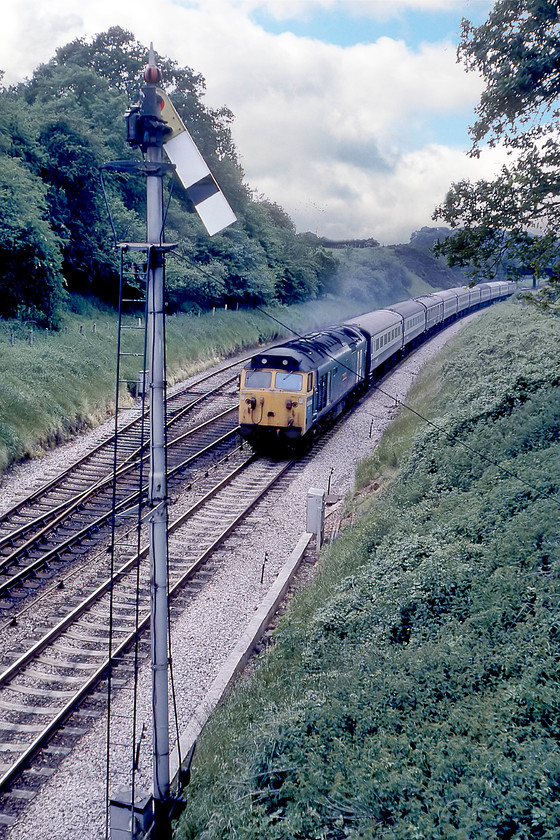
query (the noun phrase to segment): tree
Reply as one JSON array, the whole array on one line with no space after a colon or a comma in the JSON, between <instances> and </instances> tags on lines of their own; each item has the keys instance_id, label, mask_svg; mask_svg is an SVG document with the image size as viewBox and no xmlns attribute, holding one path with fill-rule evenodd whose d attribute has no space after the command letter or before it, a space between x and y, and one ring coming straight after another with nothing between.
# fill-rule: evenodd
<instances>
[{"instance_id":1,"label":"tree","mask_svg":"<svg viewBox=\"0 0 560 840\"><path fill-rule=\"evenodd\" d=\"M0 293L0 316L29 318L44 326L58 326L58 309L65 296L62 268L62 242L49 225L49 212L45 185L16 158L3 157L0 169Z\"/></svg>"},{"instance_id":2,"label":"tree","mask_svg":"<svg viewBox=\"0 0 560 840\"><path fill-rule=\"evenodd\" d=\"M0 229L0 288L5 292L0 315L27 314L53 322L65 287L71 292L93 295L114 304L118 293L118 260L110 245L106 200L118 241L142 241L145 229L145 180L134 172L104 172L103 183L99 177L99 166L113 160L138 160L139 152L127 146L123 116L128 107L138 100L148 52L128 31L115 27L87 42L80 38L59 49L50 61L38 67L29 81L0 92L0 172L6 160L5 177L13 173L12 184L0 199L9 202ZM334 262L327 253L297 236L293 223L281 207L262 199L255 200L245 183L229 127L234 116L227 108L209 109L203 104L204 77L164 57L155 57L174 102L237 215L238 224L209 239L184 190L170 187L166 202L166 237L179 245L168 270L168 305L172 311L219 304L288 302L320 294L332 281ZM15 199L16 183L21 185L21 201Z\"/></svg>"},{"instance_id":3,"label":"tree","mask_svg":"<svg viewBox=\"0 0 560 840\"><path fill-rule=\"evenodd\" d=\"M126 93L129 104L138 101L143 83L143 71L147 61L147 48L135 39L131 32L115 26L93 38L91 44L80 38L57 50L54 58L35 73L34 78L40 74L47 76L61 66L72 68L90 68L99 78L108 82L111 87ZM187 67L180 67L174 60L156 54L156 61L162 72L165 87L172 91L174 105L190 129L194 139L213 170L217 161L225 157L236 160L236 153L229 128L234 116L226 107L215 109L208 108L201 102L205 89L205 81L202 75ZM33 95L34 90L32 84L29 89Z\"/></svg>"},{"instance_id":4,"label":"tree","mask_svg":"<svg viewBox=\"0 0 560 840\"><path fill-rule=\"evenodd\" d=\"M473 144L469 154L475 158L481 154L483 140L491 147L502 144L512 158L495 180L462 181L453 185L434 215L459 231L435 247L437 253L446 255L451 265L471 265L475 279L493 276L505 267L508 274L531 272L536 277L547 275L554 296L560 295L560 137L560 11L556 0L498 0L485 23L477 27L464 19L458 56L469 70L481 73L486 86L476 111L476 120L471 130Z\"/></svg>"},{"instance_id":5,"label":"tree","mask_svg":"<svg viewBox=\"0 0 560 840\"><path fill-rule=\"evenodd\" d=\"M13 91L28 125L27 136L11 151L21 156L31 171L41 179L47 187L46 197L49 208L49 223L63 244L63 272L69 291L92 294L107 300L115 301L118 287L115 255L107 248L106 227L106 212L99 177L99 164L106 160L131 154L124 140L122 115L127 106L126 97L88 67L70 66L53 61L36 70L31 81L20 85Z\"/></svg>"}]
</instances>

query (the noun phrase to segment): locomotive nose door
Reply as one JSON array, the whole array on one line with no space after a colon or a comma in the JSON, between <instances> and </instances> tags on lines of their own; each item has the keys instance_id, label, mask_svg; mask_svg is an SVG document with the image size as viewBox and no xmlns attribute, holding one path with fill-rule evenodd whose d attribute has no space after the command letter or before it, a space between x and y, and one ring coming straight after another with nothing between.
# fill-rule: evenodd
<instances>
[{"instance_id":1,"label":"locomotive nose door","mask_svg":"<svg viewBox=\"0 0 560 840\"><path fill-rule=\"evenodd\" d=\"M283 411L284 415L280 424L285 429L290 432L289 437L293 434L300 435L305 421L305 412L304 401L302 396L304 380L304 376L301 372L285 371L277 371L275 377L275 387L284 403Z\"/></svg>"}]
</instances>

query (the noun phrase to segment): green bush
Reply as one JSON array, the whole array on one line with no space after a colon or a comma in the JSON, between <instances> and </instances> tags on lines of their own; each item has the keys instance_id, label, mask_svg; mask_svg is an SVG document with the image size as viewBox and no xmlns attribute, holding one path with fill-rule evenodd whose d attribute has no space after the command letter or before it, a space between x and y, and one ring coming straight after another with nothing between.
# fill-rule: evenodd
<instances>
[{"instance_id":1,"label":"green bush","mask_svg":"<svg viewBox=\"0 0 560 840\"><path fill-rule=\"evenodd\" d=\"M276 636L274 648L259 658L253 678L242 682L201 739L186 812L176 830L176 837L205 840L229 837L282 839L403 838L557 838L560 833L560 685L560 565L558 514L560 463L557 386L558 348L551 322L537 313L510 306L486 313L465 330L440 370L440 387L430 418L442 431L426 425L408 429L409 451L394 482L381 496L362 505L363 519L337 539L327 552L316 582L299 597ZM434 385L434 367L425 380Z\"/></svg>"}]
</instances>

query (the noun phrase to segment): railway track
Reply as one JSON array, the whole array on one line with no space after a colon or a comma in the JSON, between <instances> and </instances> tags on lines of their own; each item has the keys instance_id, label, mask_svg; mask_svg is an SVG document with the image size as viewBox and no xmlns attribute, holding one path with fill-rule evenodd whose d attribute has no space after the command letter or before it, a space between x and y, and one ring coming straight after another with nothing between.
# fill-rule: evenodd
<instances>
[{"instance_id":1,"label":"railway track","mask_svg":"<svg viewBox=\"0 0 560 840\"><path fill-rule=\"evenodd\" d=\"M130 580L141 580L147 592L146 548L138 550L138 522L130 511L141 510L147 491L149 447L144 435L142 412L136 411L134 417L119 428L117 444L113 435L0 516L0 651L0 794L9 791L5 805L0 805L0 826L10 824L29 794L51 772L50 761L65 756L73 746L67 743L83 733L83 726L62 726L129 646L149 620L147 603L140 598L141 623L130 631L130 615L123 605L130 603ZM234 386L242 361L237 361L175 393L168 401L167 426L170 511L174 497L196 498L188 512L175 516L171 531L195 517L199 508L209 505L217 475L230 456L243 464L249 457L237 448L236 390ZM184 554L183 571L175 564L177 581L195 574L203 559L199 550L197 557ZM114 603L110 651L107 647L108 598ZM27 783L15 791L11 783L25 771ZM109 548L114 509L116 548ZM196 541L198 550L205 542L199 537ZM52 744L55 734L64 743Z\"/></svg>"},{"instance_id":2,"label":"railway track","mask_svg":"<svg viewBox=\"0 0 560 840\"><path fill-rule=\"evenodd\" d=\"M7 833L17 837L17 826L10 832L9 827L26 808L28 802L83 735L95 726L95 720L105 715L107 703L106 673L113 662L111 682L114 688L125 687L137 667L126 649L132 645L137 624L131 620L130 604L136 601L134 578L146 581L142 549L135 554L133 533L124 531L119 542L119 562L113 577L122 576L113 590L116 601L114 641L108 650L106 600L111 590L107 572L109 564L105 547L90 553L65 577L46 584L29 578L22 586L31 590L31 597L22 597L23 609L15 610L13 626L8 613L0 635L0 652L4 659L0 676L0 798L0 838ZM241 552L238 570L248 565L261 576L261 548L255 533L268 526L267 510L276 510L284 501L294 475L306 470L334 433L329 430L314 448L313 458L303 458L289 475L273 477L273 472L285 465L269 463L270 480L278 482L272 497L248 516L246 525L227 524L224 519L234 504L246 501L245 513L239 512L240 523L258 497L249 498L256 482L256 472L266 461L254 462L240 451L230 455L230 460L216 463L212 478L203 465L182 487L187 488L170 508L171 525L185 518L169 536L169 557L175 603L171 610L180 617L183 604L196 602L195 616L206 609L205 582L210 574L227 579L228 593L230 586L230 562ZM130 740L125 736L120 747L120 768L129 762ZM228 485L227 473L236 473L244 483ZM141 654L148 653L145 637L140 637ZM129 700L121 695L118 706L121 711ZM321 486L329 476L327 471L315 486ZM139 613L146 617L145 596ZM31 630L25 616L33 615ZM234 532L228 539L224 534L233 527ZM80 692L89 698L80 704ZM231 497L223 496L230 485ZM242 547L248 542L247 555Z\"/></svg>"},{"instance_id":3,"label":"railway track","mask_svg":"<svg viewBox=\"0 0 560 840\"><path fill-rule=\"evenodd\" d=\"M69 565L81 551L81 546L98 536L111 519L114 505L118 512L133 507L146 492L143 476L147 476L148 444L144 427L147 419L137 412L136 416L119 429L116 447L114 435L109 437L89 453L0 516L0 616L11 610L11 599L25 595L25 586L42 574L49 576L64 563ZM192 386L176 393L169 399L167 424L168 444L167 453L172 492L176 483L187 479L192 468L206 456L208 462L233 445L237 426L234 382L242 362L237 361L212 374L201 378Z\"/></svg>"},{"instance_id":4,"label":"railway track","mask_svg":"<svg viewBox=\"0 0 560 840\"><path fill-rule=\"evenodd\" d=\"M112 469L107 472L108 450L115 448L112 440L72 466L63 479L53 480L31 498L27 509L48 508L12 530L10 538L0 536L0 609L4 614L4 631L13 631L13 643L4 648L4 666L0 674L0 825L10 825L24 806L28 793L36 788L87 729L91 713L79 709L118 664L119 678L110 677L118 688L123 672L134 668L127 654L149 625L149 569L146 527L139 551L137 528L128 528L127 513L139 505L138 477L147 453L139 438L139 417L124 428L123 457L119 460L116 505L117 519L121 519L113 565L100 536L111 515ZM170 508L169 547L170 597L175 597L198 576L205 562L276 481L293 465L255 458L232 446L237 422L232 417L238 405L227 407L227 389L238 376L235 372L201 394L185 393L171 406L168 436L168 456ZM32 635L16 633L28 596L36 619ZM104 714L107 697L99 696L97 714ZM20 504L13 509L18 517L25 507ZM6 546L19 540L14 550L6 551ZM193 414L194 402L204 413ZM89 486L82 490L81 481L89 480ZM212 409L205 406L212 394ZM331 437L331 430L323 438L324 444ZM99 542L99 551L90 550Z\"/></svg>"},{"instance_id":5,"label":"railway track","mask_svg":"<svg viewBox=\"0 0 560 840\"><path fill-rule=\"evenodd\" d=\"M121 672L127 653L149 624L149 576L148 547L145 543L133 554L124 539L120 545L122 561L110 576L105 559L105 568L89 574L85 596L71 604L61 619L15 657L14 661L0 673L0 826L11 824L25 805L26 798L69 750L85 729L75 723L75 711L106 677L112 664L119 663ZM205 562L269 489L293 464L258 458L238 449L170 507L169 552L170 598L174 598L196 577ZM74 715L71 726L66 722Z\"/></svg>"}]
</instances>

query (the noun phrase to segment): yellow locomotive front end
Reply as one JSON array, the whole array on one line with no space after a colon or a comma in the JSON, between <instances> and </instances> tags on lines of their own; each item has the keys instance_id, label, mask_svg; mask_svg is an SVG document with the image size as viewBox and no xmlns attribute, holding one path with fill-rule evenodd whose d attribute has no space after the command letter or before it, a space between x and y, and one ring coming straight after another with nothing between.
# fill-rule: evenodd
<instances>
[{"instance_id":1,"label":"yellow locomotive front end","mask_svg":"<svg viewBox=\"0 0 560 840\"><path fill-rule=\"evenodd\" d=\"M263 447L281 442L293 443L301 439L307 430L312 411L313 389L313 375L307 372L272 368L259 368L251 367L243 370L241 376L239 418L241 435L257 447Z\"/></svg>"}]
</instances>

